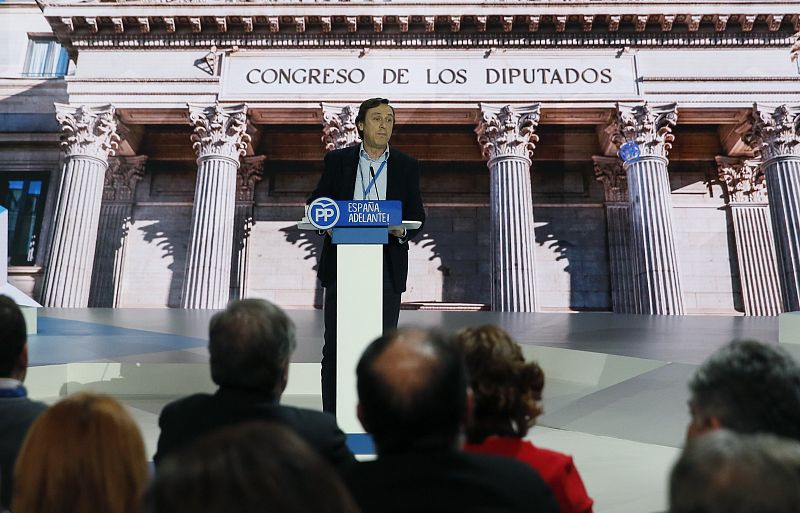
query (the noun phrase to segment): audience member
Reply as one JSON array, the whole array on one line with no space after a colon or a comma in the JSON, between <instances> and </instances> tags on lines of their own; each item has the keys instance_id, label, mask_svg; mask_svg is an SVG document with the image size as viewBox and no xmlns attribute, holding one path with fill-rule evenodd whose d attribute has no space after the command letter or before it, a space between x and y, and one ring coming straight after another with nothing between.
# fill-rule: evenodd
<instances>
[{"instance_id":1,"label":"audience member","mask_svg":"<svg viewBox=\"0 0 800 513\"><path fill-rule=\"evenodd\" d=\"M25 388L22 383L26 376L28 364L28 352L25 320L17 304L10 297L0 295L0 510L10 505L14 463L23 440L30 426L41 412L45 410L46 405L29 399Z\"/></svg>"},{"instance_id":2,"label":"audience member","mask_svg":"<svg viewBox=\"0 0 800 513\"><path fill-rule=\"evenodd\" d=\"M534 468L553 491L562 513L587 513L592 511L593 500L588 496L581 478L570 456L558 452L537 447L524 438L542 412L541 403L544 384L544 373L536 362L525 363L520 346L515 343L506 332L495 326L488 325L476 328L466 328L456 333L456 342L464 354L474 394L474 409L472 421L467 429L468 441L465 447L466 451L507 456L520 460Z\"/></svg>"},{"instance_id":3,"label":"audience member","mask_svg":"<svg viewBox=\"0 0 800 513\"><path fill-rule=\"evenodd\" d=\"M406 329L383 336L372 343L363 354L357 368L358 416L365 429L374 439L378 460L356 464L347 475L348 484L363 513L452 512L474 513L489 512L557 512L558 507L550 491L535 471L520 462L503 457L461 452L461 440L471 401L463 358L455 345L435 332Z\"/></svg>"},{"instance_id":4,"label":"audience member","mask_svg":"<svg viewBox=\"0 0 800 513\"><path fill-rule=\"evenodd\" d=\"M141 506L141 499L148 477L148 469L142 437L137 426L121 404L110 397L85 393L80 393L65 398L45 411L31 427L17 459L14 476L15 480L11 512L20 513L139 513Z\"/></svg>"},{"instance_id":5,"label":"audience member","mask_svg":"<svg viewBox=\"0 0 800 513\"><path fill-rule=\"evenodd\" d=\"M800 441L800 367L783 348L754 341L740 341L724 346L701 365L689 383L691 397L689 402L691 421L687 429L687 437L691 438L715 429L723 428L742 433L768 433Z\"/></svg>"},{"instance_id":6,"label":"audience member","mask_svg":"<svg viewBox=\"0 0 800 513\"><path fill-rule=\"evenodd\" d=\"M210 322L209 345L211 377L219 387L215 394L196 394L168 404L162 411L159 421L161 431L155 458L157 466L163 457L200 436L226 426L247 421L262 420L278 422L290 428L330 463L340 470L354 462L354 457L346 446L344 433L339 429L333 416L321 412L280 405L279 401L287 384L290 359L296 345L294 324L280 308L264 300L246 299L232 302L225 310L214 315Z\"/></svg>"},{"instance_id":7,"label":"audience member","mask_svg":"<svg viewBox=\"0 0 800 513\"><path fill-rule=\"evenodd\" d=\"M356 513L357 509L352 498L336 472L301 439L287 428L276 423L250 422L225 428L201 438L189 446L165 458L160 465L148 498L150 513L245 513L258 512L283 513Z\"/></svg>"},{"instance_id":8,"label":"audience member","mask_svg":"<svg viewBox=\"0 0 800 513\"><path fill-rule=\"evenodd\" d=\"M744 435L721 429L697 437L691 440L673 469L670 481L670 513L795 513L800 511L800 476L797 471L800 466L798 456L798 444L797 440L779 439L771 435Z\"/></svg>"}]
</instances>

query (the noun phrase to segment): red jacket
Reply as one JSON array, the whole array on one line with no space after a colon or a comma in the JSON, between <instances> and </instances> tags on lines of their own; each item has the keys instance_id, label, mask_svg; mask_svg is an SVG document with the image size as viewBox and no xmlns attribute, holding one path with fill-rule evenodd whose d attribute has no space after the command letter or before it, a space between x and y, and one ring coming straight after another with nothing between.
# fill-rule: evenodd
<instances>
[{"instance_id":1,"label":"red jacket","mask_svg":"<svg viewBox=\"0 0 800 513\"><path fill-rule=\"evenodd\" d=\"M482 444L466 444L464 450L471 452L501 455L513 458L523 462L534 468L554 493L562 513L592 513L593 500L589 497L579 474L575 467L571 456L547 449L538 448L526 440L510 437L497 437L493 436L486 438Z\"/></svg>"}]
</instances>

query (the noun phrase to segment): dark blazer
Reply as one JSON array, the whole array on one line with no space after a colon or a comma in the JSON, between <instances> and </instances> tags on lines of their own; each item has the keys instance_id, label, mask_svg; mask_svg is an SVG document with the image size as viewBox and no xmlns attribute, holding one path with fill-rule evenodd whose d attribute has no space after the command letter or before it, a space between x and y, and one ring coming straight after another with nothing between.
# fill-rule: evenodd
<instances>
[{"instance_id":1,"label":"dark blazer","mask_svg":"<svg viewBox=\"0 0 800 513\"><path fill-rule=\"evenodd\" d=\"M220 388L214 395L204 394L196 394L173 402L164 407L159 418L159 424L161 431L154 460L156 464L167 455L181 448L203 435L237 423L260 420L277 422L289 428L302 438L325 459L335 467L342 471L355 461L353 455L346 445L345 435L339 428L334 417L327 413L281 405L254 394L234 389Z\"/></svg>"},{"instance_id":2,"label":"dark blazer","mask_svg":"<svg viewBox=\"0 0 800 513\"><path fill-rule=\"evenodd\" d=\"M512 513L559 513L558 506L550 490L535 471L525 464L508 458L452 451L440 453L379 456L377 460L355 464L345 475L345 479L362 513Z\"/></svg>"},{"instance_id":3,"label":"dark blazer","mask_svg":"<svg viewBox=\"0 0 800 513\"><path fill-rule=\"evenodd\" d=\"M387 180L386 200L401 200L403 209L403 220L425 221L425 213L419 187L419 164L417 160L395 149L390 147L388 161L386 166ZM325 155L325 169L317 186L309 198L309 202L320 197L328 197L335 200L352 200L358 168L360 144L332 151ZM389 262L392 280L396 292L405 292L408 269L408 244L401 244L396 237L389 236L389 243L383 247ZM336 249L329 236L325 236L317 274L324 288L336 280ZM422 230L409 230L406 240L410 240Z\"/></svg>"},{"instance_id":4,"label":"dark blazer","mask_svg":"<svg viewBox=\"0 0 800 513\"><path fill-rule=\"evenodd\" d=\"M44 403L33 401L25 397L2 397L0 401L0 478L0 500L3 507L10 508L10 503L12 488L13 467L19 451L29 428L36 419L47 407Z\"/></svg>"}]
</instances>

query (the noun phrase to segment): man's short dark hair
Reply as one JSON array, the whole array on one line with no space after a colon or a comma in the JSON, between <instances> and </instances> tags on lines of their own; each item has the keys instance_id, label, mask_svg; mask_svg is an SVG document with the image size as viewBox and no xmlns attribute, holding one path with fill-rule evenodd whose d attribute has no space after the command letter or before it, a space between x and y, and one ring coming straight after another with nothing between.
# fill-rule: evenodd
<instances>
[{"instance_id":1,"label":"man's short dark hair","mask_svg":"<svg viewBox=\"0 0 800 513\"><path fill-rule=\"evenodd\" d=\"M771 435L741 435L724 429L710 432L689 442L672 471L670 479L670 513L796 513L800 504L800 476L797 471L798 464L797 457L800 443L794 440L780 439Z\"/></svg>"},{"instance_id":2,"label":"man's short dark hair","mask_svg":"<svg viewBox=\"0 0 800 513\"><path fill-rule=\"evenodd\" d=\"M358 124L364 122L368 110L383 104L388 105L392 109L392 113L394 116L394 107L389 104L389 100L385 98L370 98L361 103L355 121L356 126L359 136L363 138L363 131L358 126Z\"/></svg>"},{"instance_id":3,"label":"man's short dark hair","mask_svg":"<svg viewBox=\"0 0 800 513\"><path fill-rule=\"evenodd\" d=\"M18 362L19 357L25 346L27 339L27 335L26 324L22 313L18 305L8 296L0 295L0 377L10 377Z\"/></svg>"},{"instance_id":4,"label":"man's short dark hair","mask_svg":"<svg viewBox=\"0 0 800 513\"><path fill-rule=\"evenodd\" d=\"M231 302L225 310L214 315L210 321L209 332L209 348L212 379L217 385L255 391L268 394L274 392L289 362L290 357L296 346L295 325L282 309L267 301L259 299L247 299Z\"/></svg>"},{"instance_id":5,"label":"man's short dark hair","mask_svg":"<svg viewBox=\"0 0 800 513\"><path fill-rule=\"evenodd\" d=\"M452 340L437 331L401 329L378 338L364 352L357 367L357 387L362 416L381 454L420 451L436 451L453 447L465 418L468 378L462 354ZM380 372L375 370L375 363L384 351L403 338L413 338L422 346L430 349L435 360L425 376L419 376L421 383L410 392L402 393L390 384Z\"/></svg>"},{"instance_id":6,"label":"man's short dark hair","mask_svg":"<svg viewBox=\"0 0 800 513\"><path fill-rule=\"evenodd\" d=\"M707 417L712 416L718 419L722 427L741 433L768 433L800 441L800 368L792 357L782 348L754 341L737 341L723 347L702 364L689 383L694 408L699 415Z\"/></svg>"}]
</instances>

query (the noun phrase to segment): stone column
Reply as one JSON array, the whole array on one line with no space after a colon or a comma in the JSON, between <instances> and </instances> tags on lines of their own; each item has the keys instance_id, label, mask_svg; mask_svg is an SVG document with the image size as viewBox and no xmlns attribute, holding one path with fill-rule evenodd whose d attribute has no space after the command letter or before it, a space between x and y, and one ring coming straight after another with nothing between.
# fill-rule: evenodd
<instances>
[{"instance_id":1,"label":"stone column","mask_svg":"<svg viewBox=\"0 0 800 513\"><path fill-rule=\"evenodd\" d=\"M490 188L492 268L492 308L496 311L514 311L529 312L538 310L536 288L534 250L535 240L532 194L530 175L531 159L538 137L534 132L539 120L540 104L516 108L511 106L479 105L481 118L475 131L484 157L488 159L490 174Z\"/></svg>"},{"instance_id":2,"label":"stone column","mask_svg":"<svg viewBox=\"0 0 800 513\"><path fill-rule=\"evenodd\" d=\"M615 120L609 128L613 143L618 147L627 142L634 142L638 147L640 154L638 159L623 164L627 177L630 208L632 244L637 284L637 300L636 313L649 314L683 314L684 310L673 228L671 193L667 168L667 156L674 136L670 133L677 120L677 108L675 104L653 107L647 104L626 106L618 104Z\"/></svg>"},{"instance_id":3,"label":"stone column","mask_svg":"<svg viewBox=\"0 0 800 513\"><path fill-rule=\"evenodd\" d=\"M225 308L230 296L231 270L237 177L240 157L244 155L250 137L247 133L247 105L224 107L219 105L207 106L189 104L189 117L195 131L192 136L193 146L198 156L198 171L182 297L182 308Z\"/></svg>"},{"instance_id":4,"label":"stone column","mask_svg":"<svg viewBox=\"0 0 800 513\"><path fill-rule=\"evenodd\" d=\"M776 315L782 312L782 296L774 240L771 225L765 179L760 167L760 161L717 156L718 173L720 181L725 184L727 190L726 199L733 228L745 315Z\"/></svg>"},{"instance_id":5,"label":"stone column","mask_svg":"<svg viewBox=\"0 0 800 513\"><path fill-rule=\"evenodd\" d=\"M111 157L105 176L94 265L89 302L90 307L118 307L120 287L126 249L127 237L131 222L135 187L139 180L143 177L147 156Z\"/></svg>"},{"instance_id":6,"label":"stone column","mask_svg":"<svg viewBox=\"0 0 800 513\"><path fill-rule=\"evenodd\" d=\"M631 250L630 210L626 174L620 159L615 157L592 156L596 179L602 182L604 187L611 280L612 309L616 313L636 313L637 303L636 297L637 289L636 275L633 268L634 260Z\"/></svg>"},{"instance_id":7,"label":"stone column","mask_svg":"<svg viewBox=\"0 0 800 513\"><path fill-rule=\"evenodd\" d=\"M41 302L47 307L86 307L88 304L104 180L109 156L113 155L118 143L113 105L97 107L73 106L56 103L56 117L63 129L61 146L65 153L54 217L52 236Z\"/></svg>"},{"instance_id":8,"label":"stone column","mask_svg":"<svg viewBox=\"0 0 800 513\"><path fill-rule=\"evenodd\" d=\"M355 121L357 114L358 108L351 105L341 105L325 103L321 103L323 124L323 135L322 140L325 145L325 150L328 151L348 147L360 143L361 140L358 133Z\"/></svg>"},{"instance_id":9,"label":"stone column","mask_svg":"<svg viewBox=\"0 0 800 513\"><path fill-rule=\"evenodd\" d=\"M800 311L800 106L786 106L772 107L755 104L748 122L750 126L744 137L744 141L752 146L757 156L761 158L761 166L765 176L775 240L779 257L781 278L784 297L784 310L789 311Z\"/></svg>"},{"instance_id":10,"label":"stone column","mask_svg":"<svg viewBox=\"0 0 800 513\"><path fill-rule=\"evenodd\" d=\"M236 198L234 220L234 237L231 274L231 299L241 299L246 297L248 282L249 251L250 233L254 217L254 191L256 184L263 178L263 166L266 156L260 154L259 156L245 157L237 172Z\"/></svg>"}]
</instances>

